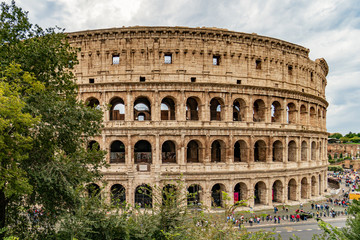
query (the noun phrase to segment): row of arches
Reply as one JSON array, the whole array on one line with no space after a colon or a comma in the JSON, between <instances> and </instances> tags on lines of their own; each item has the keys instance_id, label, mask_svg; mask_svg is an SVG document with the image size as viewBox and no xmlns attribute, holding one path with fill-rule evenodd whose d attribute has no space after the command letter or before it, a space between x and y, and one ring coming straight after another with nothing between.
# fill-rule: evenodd
<instances>
[{"instance_id":1,"label":"row of arches","mask_svg":"<svg viewBox=\"0 0 360 240\"><path fill-rule=\"evenodd\" d=\"M224 207L224 201L222 192L228 192L232 190L234 203L245 200L251 205L252 198L254 205L263 204L267 204L282 203L290 201L298 201L301 199L308 199L314 196L319 196L323 192L321 175L317 176L312 176L309 181L307 177L303 177L298 183L294 177L285 183L281 180L277 179L269 186L263 181L258 181L252 186L250 186L244 182L240 182L236 183L233 189L227 189L225 184L221 183L217 183L211 186L210 192L211 204L212 207ZM153 188L147 184L143 184L136 187L134 193L134 204L142 208L153 206ZM204 192L207 191L199 184L192 184L187 187L187 206L195 206L202 202L206 201ZM111 203L114 205L120 205L127 201L126 190L124 186L120 184L113 184L110 189L110 193ZM100 187L93 183L88 186L88 191L89 195L100 195ZM178 191L175 185L168 184L163 187L163 193L165 190ZM163 194L163 198L167 197Z\"/></svg>"},{"instance_id":2,"label":"row of arches","mask_svg":"<svg viewBox=\"0 0 360 240\"><path fill-rule=\"evenodd\" d=\"M258 140L251 146L244 140L237 140L230 150L222 139L218 139L211 142L209 153L211 162L227 162L227 159L233 157L233 162L267 162L270 157L272 162L291 162L306 161L310 160L314 161L322 159L324 152L322 142L312 141L310 145L304 139L299 147L295 140L290 140L286 147L281 140L275 140L269 147L265 140ZM152 163L152 155L153 151L151 143L146 140L141 140L135 143L133 150L134 163ZM186 148L186 156L185 161L189 163L202 163L206 153L202 142L196 139L188 141ZM161 159L162 163L177 163L178 161L176 141L168 140L162 143L161 148ZM125 163L126 153L126 148L124 143L119 140L114 140L110 146L110 163ZM99 148L99 144L95 141L90 141L88 148L90 149ZM310 147L310 153L308 150Z\"/></svg>"},{"instance_id":3,"label":"row of arches","mask_svg":"<svg viewBox=\"0 0 360 240\"><path fill-rule=\"evenodd\" d=\"M291 102L286 105L280 103L280 101L275 100L268 106L263 99L257 99L253 101L252 106L248 106L245 100L239 97L232 102L232 121L250 121L249 115L252 115L252 122L266 122L266 114L271 114L270 122L287 123L298 123L306 125L309 117L309 124L321 126L323 120L326 116L326 109L323 107L318 107L317 111L315 106L306 106L306 104L300 104L300 108L293 102ZM145 121L152 120L152 106L148 97L142 96L135 99L133 106L134 121ZM199 97L190 97L186 99L185 112L186 120L196 121L201 120L201 111L205 110ZM177 101L172 97L166 97L161 100L160 109L160 120L176 120L176 115ZM209 102L210 121L221 121L225 120L225 103L223 99L219 97L214 97ZM126 109L124 100L119 97L115 97L110 102L109 120L125 120ZM100 103L98 99L92 97L87 100L88 106L95 107L99 106ZM270 108L270 112L266 110ZM286 113L284 113L284 109L286 109ZM285 118L282 116L286 114Z\"/></svg>"}]
</instances>

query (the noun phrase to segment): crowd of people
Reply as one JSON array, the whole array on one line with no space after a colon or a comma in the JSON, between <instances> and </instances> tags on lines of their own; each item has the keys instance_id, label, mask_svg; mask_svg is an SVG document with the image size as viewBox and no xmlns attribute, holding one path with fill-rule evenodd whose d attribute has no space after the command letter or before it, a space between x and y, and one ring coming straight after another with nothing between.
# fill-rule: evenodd
<instances>
[{"instance_id":1,"label":"crowd of people","mask_svg":"<svg viewBox=\"0 0 360 240\"><path fill-rule=\"evenodd\" d=\"M301 203L296 210L289 211L289 207L284 205L282 207L282 211L279 210L279 206L274 206L274 214L251 214L250 216L247 214L243 214L239 215L239 213L227 216L227 222L231 222L236 226L240 227L246 224L253 226L254 224L267 223L281 224L283 221L287 222L296 223L302 221L306 221L310 218L319 218L330 217L334 218L340 215L348 215L347 209L350 203L349 194L357 189L360 184L360 178L357 172L353 171L347 171L342 173L329 173L330 176L338 180L340 185L345 185L336 196L329 198L325 201L319 202L313 202L307 206L308 211L304 211L304 205Z\"/></svg>"}]
</instances>

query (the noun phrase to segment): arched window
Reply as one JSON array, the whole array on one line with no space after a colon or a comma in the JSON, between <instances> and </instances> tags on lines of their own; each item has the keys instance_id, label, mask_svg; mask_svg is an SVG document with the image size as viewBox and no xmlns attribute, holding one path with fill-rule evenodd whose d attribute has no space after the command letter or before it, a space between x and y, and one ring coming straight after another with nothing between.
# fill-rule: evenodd
<instances>
[{"instance_id":1,"label":"arched window","mask_svg":"<svg viewBox=\"0 0 360 240\"><path fill-rule=\"evenodd\" d=\"M221 99L217 98L213 98L210 102L210 120L213 121L215 120L220 121L222 120L222 108L223 104Z\"/></svg>"},{"instance_id":2,"label":"arched window","mask_svg":"<svg viewBox=\"0 0 360 240\"><path fill-rule=\"evenodd\" d=\"M297 184L295 179L291 179L288 184L288 200L296 201L297 199Z\"/></svg>"},{"instance_id":3,"label":"arched window","mask_svg":"<svg viewBox=\"0 0 360 240\"><path fill-rule=\"evenodd\" d=\"M97 143L99 142L97 142L93 140L94 141L90 141L87 148L89 148L87 149L92 151L94 151L92 150L99 151L100 149L100 145Z\"/></svg>"},{"instance_id":4,"label":"arched window","mask_svg":"<svg viewBox=\"0 0 360 240\"><path fill-rule=\"evenodd\" d=\"M301 161L307 161L307 145L306 141L303 141L301 145Z\"/></svg>"},{"instance_id":5,"label":"arched window","mask_svg":"<svg viewBox=\"0 0 360 240\"><path fill-rule=\"evenodd\" d=\"M175 105L174 101L170 98L165 98L162 100L161 107L161 120L175 120Z\"/></svg>"},{"instance_id":6,"label":"arched window","mask_svg":"<svg viewBox=\"0 0 360 240\"><path fill-rule=\"evenodd\" d=\"M86 101L87 102L87 106L93 108L99 109L100 108L100 104L98 99L95 98L91 98Z\"/></svg>"},{"instance_id":7,"label":"arched window","mask_svg":"<svg viewBox=\"0 0 360 240\"><path fill-rule=\"evenodd\" d=\"M295 141L294 142L293 140L289 142L288 147L288 161L291 162L296 162L297 154L297 149Z\"/></svg>"},{"instance_id":8,"label":"arched window","mask_svg":"<svg viewBox=\"0 0 360 240\"><path fill-rule=\"evenodd\" d=\"M198 142L194 140L192 140L188 143L187 148L187 162L192 163L200 162L200 151Z\"/></svg>"},{"instance_id":9,"label":"arched window","mask_svg":"<svg viewBox=\"0 0 360 240\"><path fill-rule=\"evenodd\" d=\"M311 196L315 196L319 194L316 192L316 190L317 182L315 176L312 176L311 181Z\"/></svg>"},{"instance_id":10,"label":"arched window","mask_svg":"<svg viewBox=\"0 0 360 240\"><path fill-rule=\"evenodd\" d=\"M283 145L281 141L278 140L273 143L273 161L276 162L283 162Z\"/></svg>"},{"instance_id":11,"label":"arched window","mask_svg":"<svg viewBox=\"0 0 360 240\"><path fill-rule=\"evenodd\" d=\"M120 141L115 141L111 144L110 159L110 163L125 163L125 145Z\"/></svg>"},{"instance_id":12,"label":"arched window","mask_svg":"<svg viewBox=\"0 0 360 240\"><path fill-rule=\"evenodd\" d=\"M306 125L307 124L306 120L307 121L306 117L307 113L307 109L306 109L305 105L301 105L300 109L300 113L301 123L302 125Z\"/></svg>"},{"instance_id":13,"label":"arched window","mask_svg":"<svg viewBox=\"0 0 360 240\"><path fill-rule=\"evenodd\" d=\"M317 153L316 155L317 151L316 146L316 142L313 141L311 144L311 160L317 160Z\"/></svg>"},{"instance_id":14,"label":"arched window","mask_svg":"<svg viewBox=\"0 0 360 240\"><path fill-rule=\"evenodd\" d=\"M192 184L192 185L188 187L187 205L189 206L193 206L195 207L199 206L201 200L201 196L200 196L202 189L200 185L196 184Z\"/></svg>"},{"instance_id":15,"label":"arched window","mask_svg":"<svg viewBox=\"0 0 360 240\"><path fill-rule=\"evenodd\" d=\"M146 97L139 97L141 98L137 98L134 103L134 115L135 121L144 121L151 120L151 105L149 101Z\"/></svg>"},{"instance_id":16,"label":"arched window","mask_svg":"<svg viewBox=\"0 0 360 240\"><path fill-rule=\"evenodd\" d=\"M234 162L247 162L248 160L248 148L247 144L244 140L240 140L236 142L234 146Z\"/></svg>"},{"instance_id":17,"label":"arched window","mask_svg":"<svg viewBox=\"0 0 360 240\"><path fill-rule=\"evenodd\" d=\"M122 185L118 184L114 184L111 188L111 201L112 205L119 206L119 205L123 205L126 200L126 196L125 189Z\"/></svg>"},{"instance_id":18,"label":"arched window","mask_svg":"<svg viewBox=\"0 0 360 240\"><path fill-rule=\"evenodd\" d=\"M257 162L266 162L266 145L264 141L263 140L259 140L255 143L254 148L254 161Z\"/></svg>"},{"instance_id":19,"label":"arched window","mask_svg":"<svg viewBox=\"0 0 360 240\"><path fill-rule=\"evenodd\" d=\"M138 186L135 191L135 205L139 206L141 208L152 208L152 188L148 185L144 184L139 186Z\"/></svg>"},{"instance_id":20,"label":"arched window","mask_svg":"<svg viewBox=\"0 0 360 240\"><path fill-rule=\"evenodd\" d=\"M271 122L281 122L281 114L282 112L280 103L278 101L274 101L272 104L271 109Z\"/></svg>"},{"instance_id":21,"label":"arched window","mask_svg":"<svg viewBox=\"0 0 360 240\"><path fill-rule=\"evenodd\" d=\"M199 120L199 111L198 102L195 98L191 97L187 99L186 106L186 119L189 120Z\"/></svg>"},{"instance_id":22,"label":"arched window","mask_svg":"<svg viewBox=\"0 0 360 240\"><path fill-rule=\"evenodd\" d=\"M170 141L165 141L162 146L162 163L176 163L176 148L174 142Z\"/></svg>"},{"instance_id":23,"label":"arched window","mask_svg":"<svg viewBox=\"0 0 360 240\"><path fill-rule=\"evenodd\" d=\"M265 104L263 100L259 99L255 101L253 107L253 121L256 122L264 122L265 120Z\"/></svg>"},{"instance_id":24,"label":"arched window","mask_svg":"<svg viewBox=\"0 0 360 240\"><path fill-rule=\"evenodd\" d=\"M225 160L225 145L223 141L219 140L216 140L212 143L211 148L211 162L224 162Z\"/></svg>"},{"instance_id":25,"label":"arched window","mask_svg":"<svg viewBox=\"0 0 360 240\"><path fill-rule=\"evenodd\" d=\"M273 202L277 202L279 203L283 202L283 185L281 181L280 180L276 180L273 185L272 188L272 200Z\"/></svg>"},{"instance_id":26,"label":"arched window","mask_svg":"<svg viewBox=\"0 0 360 240\"><path fill-rule=\"evenodd\" d=\"M255 204L265 204L266 202L266 194L267 196L266 189L266 184L264 182L260 181L255 184L254 191L254 195L255 199L254 200Z\"/></svg>"},{"instance_id":27,"label":"arched window","mask_svg":"<svg viewBox=\"0 0 360 240\"><path fill-rule=\"evenodd\" d=\"M245 101L242 99L236 99L233 103L233 121L245 121L246 105Z\"/></svg>"},{"instance_id":28,"label":"arched window","mask_svg":"<svg viewBox=\"0 0 360 240\"><path fill-rule=\"evenodd\" d=\"M116 98L112 100L110 104L111 105L110 112L110 120L124 120L125 118L125 108L124 101L120 98Z\"/></svg>"},{"instance_id":29,"label":"arched window","mask_svg":"<svg viewBox=\"0 0 360 240\"><path fill-rule=\"evenodd\" d=\"M289 103L287 106L287 123L290 124L296 123L296 107L294 103Z\"/></svg>"},{"instance_id":30,"label":"arched window","mask_svg":"<svg viewBox=\"0 0 360 240\"><path fill-rule=\"evenodd\" d=\"M135 164L142 163L146 163L151 164L152 162L152 149L151 145L148 141L144 140L141 140L137 142L134 147L134 160Z\"/></svg>"},{"instance_id":31,"label":"arched window","mask_svg":"<svg viewBox=\"0 0 360 240\"><path fill-rule=\"evenodd\" d=\"M312 126L316 126L316 112L314 108L315 107L310 107L310 123Z\"/></svg>"},{"instance_id":32,"label":"arched window","mask_svg":"<svg viewBox=\"0 0 360 240\"><path fill-rule=\"evenodd\" d=\"M87 188L88 196L91 197L97 197L101 198L100 189L100 188L97 184L93 183L89 184L88 183Z\"/></svg>"},{"instance_id":33,"label":"arched window","mask_svg":"<svg viewBox=\"0 0 360 240\"><path fill-rule=\"evenodd\" d=\"M234 203L236 203L242 200L247 200L247 191L248 191L247 187L245 183L237 183L234 188Z\"/></svg>"},{"instance_id":34,"label":"arched window","mask_svg":"<svg viewBox=\"0 0 360 240\"><path fill-rule=\"evenodd\" d=\"M306 177L304 177L301 181L301 198L303 199L307 199L308 197L308 182Z\"/></svg>"},{"instance_id":35,"label":"arched window","mask_svg":"<svg viewBox=\"0 0 360 240\"><path fill-rule=\"evenodd\" d=\"M212 207L223 207L223 196L222 192L225 192L225 186L222 184L215 184L212 188L211 192L212 202Z\"/></svg>"}]
</instances>

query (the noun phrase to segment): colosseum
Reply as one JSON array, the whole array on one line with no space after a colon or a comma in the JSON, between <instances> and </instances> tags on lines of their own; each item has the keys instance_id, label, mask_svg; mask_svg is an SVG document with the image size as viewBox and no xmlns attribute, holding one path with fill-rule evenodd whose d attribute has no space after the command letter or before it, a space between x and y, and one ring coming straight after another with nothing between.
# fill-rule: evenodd
<instances>
[{"instance_id":1,"label":"colosseum","mask_svg":"<svg viewBox=\"0 0 360 240\"><path fill-rule=\"evenodd\" d=\"M328 65L324 59L310 60L307 48L274 38L213 28L163 27L141 27L137 26L69 33L68 40L72 46L81 49L78 54L79 63L74 70L79 88L79 97L93 107L100 106L104 111L104 127L101 134L89 143L90 148L96 141L100 147L108 152L106 158L110 166L102 171L108 184L103 186L102 192L111 202L122 201L143 206L152 205L152 198L139 190L141 186L164 186L169 180L181 178L184 184L182 192L197 193L188 199L188 205L200 203L208 207L221 207L224 203L221 192L227 192L234 201L248 200L249 206L272 206L276 204L290 204L323 196L327 187L327 145L325 88L327 83Z\"/></svg>"}]
</instances>

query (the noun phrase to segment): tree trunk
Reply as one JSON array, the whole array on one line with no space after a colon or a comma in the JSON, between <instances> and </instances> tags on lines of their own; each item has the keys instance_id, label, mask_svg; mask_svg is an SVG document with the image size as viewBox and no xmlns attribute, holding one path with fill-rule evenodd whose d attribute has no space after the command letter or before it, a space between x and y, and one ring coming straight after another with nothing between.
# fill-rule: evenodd
<instances>
[{"instance_id":1,"label":"tree trunk","mask_svg":"<svg viewBox=\"0 0 360 240\"><path fill-rule=\"evenodd\" d=\"M0 230L4 228L5 227L6 213L6 201L5 194L2 189L1 191L0 189ZM3 239L5 235L5 233L0 233L0 239Z\"/></svg>"}]
</instances>

